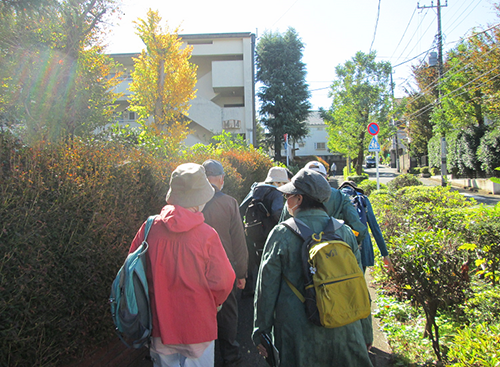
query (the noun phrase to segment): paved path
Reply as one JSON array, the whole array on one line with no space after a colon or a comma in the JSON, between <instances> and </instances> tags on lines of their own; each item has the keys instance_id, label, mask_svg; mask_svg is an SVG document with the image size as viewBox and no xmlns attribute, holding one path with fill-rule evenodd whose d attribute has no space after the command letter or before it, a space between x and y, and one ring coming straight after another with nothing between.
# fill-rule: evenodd
<instances>
[{"instance_id":1,"label":"paved path","mask_svg":"<svg viewBox=\"0 0 500 367\"><path fill-rule=\"evenodd\" d=\"M243 298L239 300L239 323L237 340L240 344L243 357L242 367L264 367L269 366L258 353L250 338L253 325L253 298ZM370 356L374 367L387 367L391 365L392 351L383 332L379 328L379 319L373 318L374 336L374 341ZM372 301L376 298L375 288L371 283L371 277L368 271L366 275ZM215 367L221 367L222 363L217 354ZM373 301L372 302L372 312L376 307Z\"/></svg>"}]
</instances>

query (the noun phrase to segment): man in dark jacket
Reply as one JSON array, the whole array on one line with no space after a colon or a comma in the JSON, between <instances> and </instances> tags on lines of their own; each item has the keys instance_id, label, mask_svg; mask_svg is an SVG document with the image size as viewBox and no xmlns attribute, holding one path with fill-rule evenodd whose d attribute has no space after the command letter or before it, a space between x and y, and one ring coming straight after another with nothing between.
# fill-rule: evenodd
<instances>
[{"instance_id":1,"label":"man in dark jacket","mask_svg":"<svg viewBox=\"0 0 500 367\"><path fill-rule=\"evenodd\" d=\"M225 367L240 366L241 360L239 345L236 340L238 317L237 290L245 288L245 279L247 274L248 254L242 222L237 201L232 197L221 192L224 182L224 171L221 163L211 159L203 163L208 180L215 189L214 197L207 203L203 211L205 222L214 228L218 233L229 260L236 274L236 282L231 293L223 305L217 316L218 326L218 337L217 341Z\"/></svg>"}]
</instances>

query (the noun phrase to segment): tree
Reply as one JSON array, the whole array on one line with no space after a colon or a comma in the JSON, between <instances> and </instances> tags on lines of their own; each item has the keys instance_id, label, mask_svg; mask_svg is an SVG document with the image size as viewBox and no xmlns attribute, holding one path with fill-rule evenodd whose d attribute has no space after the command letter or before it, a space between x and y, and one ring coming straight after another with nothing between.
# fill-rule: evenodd
<instances>
[{"instance_id":1,"label":"tree","mask_svg":"<svg viewBox=\"0 0 500 367\"><path fill-rule=\"evenodd\" d=\"M115 66L113 60L103 54L103 48L99 44L100 31L107 20L107 16L116 10L114 0L69 0L63 2L49 1L45 2L25 1L28 8L24 11L17 8L19 4L12 3L12 7L2 3L1 16L6 25L2 30L0 69L0 78L3 87L0 93L0 114L2 124L21 124L26 127L26 137L32 141L55 141L61 138L87 134L112 121L113 103L117 96L111 89L119 82L109 74Z\"/></svg>"},{"instance_id":2,"label":"tree","mask_svg":"<svg viewBox=\"0 0 500 367\"><path fill-rule=\"evenodd\" d=\"M391 102L390 84L391 66L389 62L375 62L376 54L374 51L368 54L357 52L355 56L344 64L336 67L337 80L332 83L330 95L333 99L331 109L322 115L326 119L329 136L328 146L331 151L339 152L354 159L354 164L358 175L362 173L362 165L364 158L364 154L368 147L370 137L367 132L367 125L372 122L377 122L381 128L379 139L383 137L389 130L388 118Z\"/></svg>"},{"instance_id":3,"label":"tree","mask_svg":"<svg viewBox=\"0 0 500 367\"><path fill-rule=\"evenodd\" d=\"M275 161L281 160L281 147L284 140L284 134L288 134L293 141L297 141L308 134L305 121L309 115L311 106L309 102L310 94L305 79L306 72L305 65L302 61L302 51L304 46L297 33L293 28L289 28L284 34L269 32L265 32L258 43L256 50L257 81L260 81L263 85L257 94L261 104L259 111L261 123L268 129L270 138L274 140Z\"/></svg>"},{"instance_id":4,"label":"tree","mask_svg":"<svg viewBox=\"0 0 500 367\"><path fill-rule=\"evenodd\" d=\"M136 23L137 33L145 44L146 48L139 57L134 59L134 69L130 89L134 94L131 101L131 110L138 112L144 129L148 130L145 120L152 115L154 120L150 128L154 134L170 140L174 144L180 142L187 136L189 120L187 118L190 102L195 96L196 74L197 66L189 62L191 55L192 47L182 47L182 42L178 35L178 27L173 33L169 32L168 25L164 30L161 24L161 18L156 11L149 10L145 20L139 19Z\"/></svg>"}]
</instances>

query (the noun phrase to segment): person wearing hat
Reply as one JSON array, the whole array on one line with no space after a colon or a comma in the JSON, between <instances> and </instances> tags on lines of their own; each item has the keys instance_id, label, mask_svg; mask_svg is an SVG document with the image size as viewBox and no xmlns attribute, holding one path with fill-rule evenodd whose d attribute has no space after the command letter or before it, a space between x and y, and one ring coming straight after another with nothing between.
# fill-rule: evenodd
<instances>
[{"instance_id":1,"label":"person wearing hat","mask_svg":"<svg viewBox=\"0 0 500 367\"><path fill-rule=\"evenodd\" d=\"M237 293L238 289L244 289L248 263L248 253L242 221L237 200L222 192L225 173L222 165L218 160L210 159L203 162L208 181L212 184L215 191L214 197L205 205L203 211L205 222L214 228L219 235L223 246L234 270L236 275L236 281L231 292L217 315L218 327L218 334L217 343L223 362L223 367L232 367L241 365L241 355L239 345L236 340L238 321L238 312Z\"/></svg>"},{"instance_id":2,"label":"person wearing hat","mask_svg":"<svg viewBox=\"0 0 500 367\"><path fill-rule=\"evenodd\" d=\"M339 188L342 193L349 198L354 205L357 200L359 207L357 211L363 214L364 221L360 218L365 225L369 227L380 251L385 267L390 271L394 271L393 266L389 256L387 248L377 221L371 204L368 197L364 195L364 191L358 187L356 183L352 181L345 181ZM363 267L363 271L365 271L367 266L374 266L374 256L373 245L371 240L371 236L367 235L363 241L361 248L361 259Z\"/></svg>"},{"instance_id":3,"label":"person wearing hat","mask_svg":"<svg viewBox=\"0 0 500 367\"><path fill-rule=\"evenodd\" d=\"M282 167L271 167L264 182L253 184L250 191L240 205L240 212L242 217L245 218L246 210L251 202L262 202L269 214L263 221L265 235L266 237L275 225L279 222L284 203L283 196L277 189L290 181L287 170ZM243 297L253 296L256 277L256 270L260 262L262 251L265 241L256 241L255 239L247 238L249 254L249 272L246 286L242 294Z\"/></svg>"},{"instance_id":4,"label":"person wearing hat","mask_svg":"<svg viewBox=\"0 0 500 367\"><path fill-rule=\"evenodd\" d=\"M358 244L362 244L364 239L368 236L368 231L366 226L360 220L358 215L349 198L343 195L341 191L335 188L331 187L331 194L329 199L325 204L326 209L328 214L333 217L344 221L355 233ZM326 178L327 176L327 172L325 167L321 162L315 161L311 161L306 164L304 168L313 170L321 174Z\"/></svg>"},{"instance_id":5,"label":"person wearing hat","mask_svg":"<svg viewBox=\"0 0 500 367\"><path fill-rule=\"evenodd\" d=\"M148 238L149 248L147 254L147 276L153 323L150 353L155 367L186 366L212 367L214 363L214 341L217 337L217 311L232 290L235 279L235 275L218 235L214 229L204 222L204 217L201 211L205 205L214 195L214 189L207 179L203 166L191 162L178 166L172 173L168 192L166 198L167 203L153 222ZM143 241L145 224L143 224L133 240L130 251L134 252Z\"/></svg>"},{"instance_id":6,"label":"person wearing hat","mask_svg":"<svg viewBox=\"0 0 500 367\"><path fill-rule=\"evenodd\" d=\"M285 278L295 285L300 292L305 294L301 256L303 241L286 226L280 222L271 232L267 240L259 270L254 303L254 329L252 338L260 353L266 355L265 349L260 344L260 334L265 333L273 334L274 343L280 354L280 365L290 367L314 366L318 367L337 366L348 367L371 366L362 326L361 320L338 328L326 328L316 326L307 319L305 308L303 304L288 285ZM316 233L320 233L326 226L330 218L324 206L331 194L330 185L322 175L310 169L302 169L292 178L291 182L277 189L286 197L286 208L293 217L301 220ZM344 225L336 231L351 248L361 266L358 246L352 230Z\"/></svg>"}]
</instances>

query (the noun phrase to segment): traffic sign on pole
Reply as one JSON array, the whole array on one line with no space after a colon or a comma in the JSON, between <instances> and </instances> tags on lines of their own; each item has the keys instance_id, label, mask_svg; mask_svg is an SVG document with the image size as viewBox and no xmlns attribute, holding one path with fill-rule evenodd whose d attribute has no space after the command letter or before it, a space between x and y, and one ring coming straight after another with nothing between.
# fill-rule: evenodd
<instances>
[{"instance_id":1,"label":"traffic sign on pole","mask_svg":"<svg viewBox=\"0 0 500 367\"><path fill-rule=\"evenodd\" d=\"M368 150L368 151L373 152L380 152L381 148L378 142L377 136L373 136L373 137L369 145Z\"/></svg>"},{"instance_id":2,"label":"traffic sign on pole","mask_svg":"<svg viewBox=\"0 0 500 367\"><path fill-rule=\"evenodd\" d=\"M373 122L368 125L368 133L373 136L375 136L379 133L380 129L378 124L374 122Z\"/></svg>"}]
</instances>

